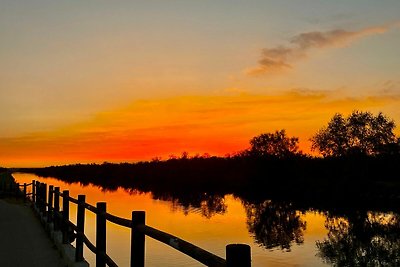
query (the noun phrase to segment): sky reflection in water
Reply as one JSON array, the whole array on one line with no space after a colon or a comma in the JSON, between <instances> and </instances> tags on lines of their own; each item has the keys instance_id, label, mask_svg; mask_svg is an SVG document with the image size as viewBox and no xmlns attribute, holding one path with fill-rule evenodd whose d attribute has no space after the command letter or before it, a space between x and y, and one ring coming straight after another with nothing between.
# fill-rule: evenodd
<instances>
[{"instance_id":1,"label":"sky reflection in water","mask_svg":"<svg viewBox=\"0 0 400 267\"><path fill-rule=\"evenodd\" d=\"M356 266L377 265L388 266L400 263L400 259L397 252L400 248L400 214L369 212L349 212L345 214L336 214L332 212L298 211L289 203L266 200L256 203L242 200L231 195L219 196L206 194L174 197L168 194L155 195L134 190L129 192L120 188L115 191L109 191L90 185L69 184L53 178L38 178L34 174L13 174L17 181L21 183L37 180L59 187L63 190L69 189L71 196L76 198L78 194L85 194L87 202L94 204L101 201L107 202L107 211L120 217L129 218L132 210L146 210L146 224L175 235L222 257L225 257L225 246L230 243L246 243L252 246L253 266L330 266ZM146 238L146 266L203 266L187 256L169 247L150 238ZM128 266L130 259L130 230L108 222L107 227L107 252L120 266ZM86 211L85 233L91 241L95 241L95 215ZM94 255L86 248L85 257L92 265L95 261ZM71 204L71 221L76 222L76 206Z\"/></svg>"}]
</instances>

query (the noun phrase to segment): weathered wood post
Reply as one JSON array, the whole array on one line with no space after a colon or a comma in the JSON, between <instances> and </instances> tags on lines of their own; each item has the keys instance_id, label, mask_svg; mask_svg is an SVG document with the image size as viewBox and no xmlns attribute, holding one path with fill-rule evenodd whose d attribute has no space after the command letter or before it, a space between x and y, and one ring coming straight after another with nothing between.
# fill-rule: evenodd
<instances>
[{"instance_id":1,"label":"weathered wood post","mask_svg":"<svg viewBox=\"0 0 400 267\"><path fill-rule=\"evenodd\" d=\"M64 244L68 244L69 242L68 230L69 226L69 192L68 190L64 190L62 195L63 199L62 222L62 243Z\"/></svg>"},{"instance_id":2,"label":"weathered wood post","mask_svg":"<svg viewBox=\"0 0 400 267\"><path fill-rule=\"evenodd\" d=\"M38 180L35 184L36 190L35 188L36 194L36 208L39 209L40 205L40 183Z\"/></svg>"},{"instance_id":3,"label":"weathered wood post","mask_svg":"<svg viewBox=\"0 0 400 267\"><path fill-rule=\"evenodd\" d=\"M39 198L38 207L39 212L42 212L43 206L43 183L40 182L38 188L38 194Z\"/></svg>"},{"instance_id":4,"label":"weathered wood post","mask_svg":"<svg viewBox=\"0 0 400 267\"><path fill-rule=\"evenodd\" d=\"M23 190L23 201L26 202L27 194L26 196L27 192L27 185L28 184L24 183Z\"/></svg>"},{"instance_id":5,"label":"weathered wood post","mask_svg":"<svg viewBox=\"0 0 400 267\"><path fill-rule=\"evenodd\" d=\"M83 253L83 249L84 245L83 241L85 218L85 195L78 195L77 219L77 232L76 243L75 260L76 262L80 262L84 260Z\"/></svg>"},{"instance_id":6,"label":"weathered wood post","mask_svg":"<svg viewBox=\"0 0 400 267\"><path fill-rule=\"evenodd\" d=\"M32 180L32 202L35 206L36 200L36 181L34 180Z\"/></svg>"},{"instance_id":7,"label":"weathered wood post","mask_svg":"<svg viewBox=\"0 0 400 267\"><path fill-rule=\"evenodd\" d=\"M53 190L54 186L52 185L49 186L48 197L48 209L47 222L50 223L52 222L53 218L53 194L54 194Z\"/></svg>"},{"instance_id":8,"label":"weathered wood post","mask_svg":"<svg viewBox=\"0 0 400 267\"><path fill-rule=\"evenodd\" d=\"M59 221L60 205L60 187L55 187L54 192L54 209L53 216L54 226L54 230L56 231L60 229Z\"/></svg>"},{"instance_id":9,"label":"weathered wood post","mask_svg":"<svg viewBox=\"0 0 400 267\"><path fill-rule=\"evenodd\" d=\"M138 226L143 225L145 225L145 211L132 211L131 237L131 267L144 267L145 263L145 235L143 232L139 231Z\"/></svg>"},{"instance_id":10,"label":"weathered wood post","mask_svg":"<svg viewBox=\"0 0 400 267\"><path fill-rule=\"evenodd\" d=\"M226 246L226 257L227 267L251 267L251 249L249 245L243 244L230 244Z\"/></svg>"},{"instance_id":11,"label":"weathered wood post","mask_svg":"<svg viewBox=\"0 0 400 267\"><path fill-rule=\"evenodd\" d=\"M106 256L106 203L104 202L99 202L97 203L96 224L96 267L105 267L106 265L105 254Z\"/></svg>"},{"instance_id":12,"label":"weathered wood post","mask_svg":"<svg viewBox=\"0 0 400 267\"><path fill-rule=\"evenodd\" d=\"M47 184L45 183L43 183L43 194L42 192L43 196L43 215L44 217L47 216L47 210L46 212L47 208Z\"/></svg>"},{"instance_id":13,"label":"weathered wood post","mask_svg":"<svg viewBox=\"0 0 400 267\"><path fill-rule=\"evenodd\" d=\"M15 198L18 199L20 190L20 184L18 183L16 183L16 185Z\"/></svg>"}]
</instances>

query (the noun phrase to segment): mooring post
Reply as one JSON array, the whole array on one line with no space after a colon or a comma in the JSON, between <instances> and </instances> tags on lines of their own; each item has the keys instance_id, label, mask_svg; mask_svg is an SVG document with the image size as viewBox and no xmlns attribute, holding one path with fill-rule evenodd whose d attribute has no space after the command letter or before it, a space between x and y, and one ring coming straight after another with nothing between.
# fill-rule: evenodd
<instances>
[{"instance_id":1,"label":"mooring post","mask_svg":"<svg viewBox=\"0 0 400 267\"><path fill-rule=\"evenodd\" d=\"M145 225L145 211L132 211L131 235L131 267L144 267L145 263L145 234L138 229L138 226Z\"/></svg>"},{"instance_id":2,"label":"mooring post","mask_svg":"<svg viewBox=\"0 0 400 267\"><path fill-rule=\"evenodd\" d=\"M52 222L53 216L53 194L54 194L53 190L54 186L52 185L49 186L48 197L48 209L47 222L50 223Z\"/></svg>"},{"instance_id":3,"label":"mooring post","mask_svg":"<svg viewBox=\"0 0 400 267\"><path fill-rule=\"evenodd\" d=\"M34 180L32 180L32 202L35 206L36 198L36 189L35 191L36 181Z\"/></svg>"},{"instance_id":4,"label":"mooring post","mask_svg":"<svg viewBox=\"0 0 400 267\"><path fill-rule=\"evenodd\" d=\"M68 230L69 226L69 192L68 190L64 190L63 193L63 200L62 223L62 243L64 244L68 244L69 242Z\"/></svg>"},{"instance_id":5,"label":"mooring post","mask_svg":"<svg viewBox=\"0 0 400 267\"><path fill-rule=\"evenodd\" d=\"M85 214L85 195L78 195L77 219L77 232L76 243L75 260L76 262L80 262L84 260L83 253L83 238L84 234Z\"/></svg>"},{"instance_id":6,"label":"mooring post","mask_svg":"<svg viewBox=\"0 0 400 267\"><path fill-rule=\"evenodd\" d=\"M23 190L23 201L26 202L26 200L27 194L26 196L27 192L27 185L28 184L24 183Z\"/></svg>"},{"instance_id":7,"label":"mooring post","mask_svg":"<svg viewBox=\"0 0 400 267\"><path fill-rule=\"evenodd\" d=\"M60 203L60 187L55 187L54 190L54 202L53 217L54 227L54 231L56 231L60 229L59 222Z\"/></svg>"},{"instance_id":8,"label":"mooring post","mask_svg":"<svg viewBox=\"0 0 400 267\"><path fill-rule=\"evenodd\" d=\"M230 244L226 246L226 259L227 267L251 267L251 249L249 245L243 244Z\"/></svg>"},{"instance_id":9,"label":"mooring post","mask_svg":"<svg viewBox=\"0 0 400 267\"><path fill-rule=\"evenodd\" d=\"M106 256L106 203L104 202L99 202L97 203L96 224L96 267L105 267L106 265L105 254Z\"/></svg>"}]
</instances>

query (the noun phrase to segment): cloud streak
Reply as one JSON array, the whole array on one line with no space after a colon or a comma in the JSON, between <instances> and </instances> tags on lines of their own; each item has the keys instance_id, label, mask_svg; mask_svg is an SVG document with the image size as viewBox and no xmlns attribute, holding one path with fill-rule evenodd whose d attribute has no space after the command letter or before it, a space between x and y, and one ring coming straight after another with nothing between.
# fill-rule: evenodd
<instances>
[{"instance_id":1,"label":"cloud streak","mask_svg":"<svg viewBox=\"0 0 400 267\"><path fill-rule=\"evenodd\" d=\"M372 35L382 34L394 27L399 27L398 23L386 25L366 28L356 31L350 31L342 29L336 29L324 32L320 31L305 32L294 36L289 39L289 43L285 45L281 45L270 48L264 48L262 51L261 58L258 62L258 66L246 70L246 75L255 76L270 73L274 73L283 71L294 68L293 64L298 61L303 59L308 58L311 50L323 49L346 46L359 39Z\"/></svg>"}]
</instances>

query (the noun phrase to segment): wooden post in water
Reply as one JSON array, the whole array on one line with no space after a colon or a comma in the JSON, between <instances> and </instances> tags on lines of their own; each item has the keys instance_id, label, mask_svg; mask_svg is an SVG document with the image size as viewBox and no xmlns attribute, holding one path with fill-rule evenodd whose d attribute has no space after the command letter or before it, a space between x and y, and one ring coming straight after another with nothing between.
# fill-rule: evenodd
<instances>
[{"instance_id":1,"label":"wooden post in water","mask_svg":"<svg viewBox=\"0 0 400 267\"><path fill-rule=\"evenodd\" d=\"M68 230L69 226L69 192L68 190L64 190L63 193L63 200L62 223L62 229L61 227L62 233L62 243L64 244L68 244L69 242Z\"/></svg>"},{"instance_id":2,"label":"wooden post in water","mask_svg":"<svg viewBox=\"0 0 400 267\"><path fill-rule=\"evenodd\" d=\"M49 186L48 197L48 209L47 222L50 223L52 222L53 216L53 190L54 186L52 185Z\"/></svg>"},{"instance_id":3,"label":"wooden post in water","mask_svg":"<svg viewBox=\"0 0 400 267\"><path fill-rule=\"evenodd\" d=\"M132 211L131 237L131 267L144 267L145 263L145 234L141 232L138 230L138 226L143 225L145 225L145 211Z\"/></svg>"},{"instance_id":4,"label":"wooden post in water","mask_svg":"<svg viewBox=\"0 0 400 267\"><path fill-rule=\"evenodd\" d=\"M249 245L243 244L230 244L226 246L226 259L227 267L251 267L251 250Z\"/></svg>"},{"instance_id":5,"label":"wooden post in water","mask_svg":"<svg viewBox=\"0 0 400 267\"><path fill-rule=\"evenodd\" d=\"M23 192L23 201L26 202L27 194L26 196L27 192L27 185L28 184L24 183Z\"/></svg>"},{"instance_id":6,"label":"wooden post in water","mask_svg":"<svg viewBox=\"0 0 400 267\"><path fill-rule=\"evenodd\" d=\"M96 267L105 267L106 265L105 257L106 253L106 203L104 202L99 202L97 203L96 224Z\"/></svg>"},{"instance_id":7,"label":"wooden post in water","mask_svg":"<svg viewBox=\"0 0 400 267\"><path fill-rule=\"evenodd\" d=\"M84 245L83 240L84 231L85 215L85 195L78 195L77 219L77 232L76 243L75 260L76 262L80 262L84 260L83 253L83 249Z\"/></svg>"},{"instance_id":8,"label":"wooden post in water","mask_svg":"<svg viewBox=\"0 0 400 267\"><path fill-rule=\"evenodd\" d=\"M33 205L35 205L36 199L36 181L34 180L32 180L32 201Z\"/></svg>"},{"instance_id":9,"label":"wooden post in water","mask_svg":"<svg viewBox=\"0 0 400 267\"><path fill-rule=\"evenodd\" d=\"M60 201L60 189L59 187L55 187L54 192L54 209L53 213L54 229L56 231L60 229L59 220L60 204L59 199Z\"/></svg>"}]
</instances>

